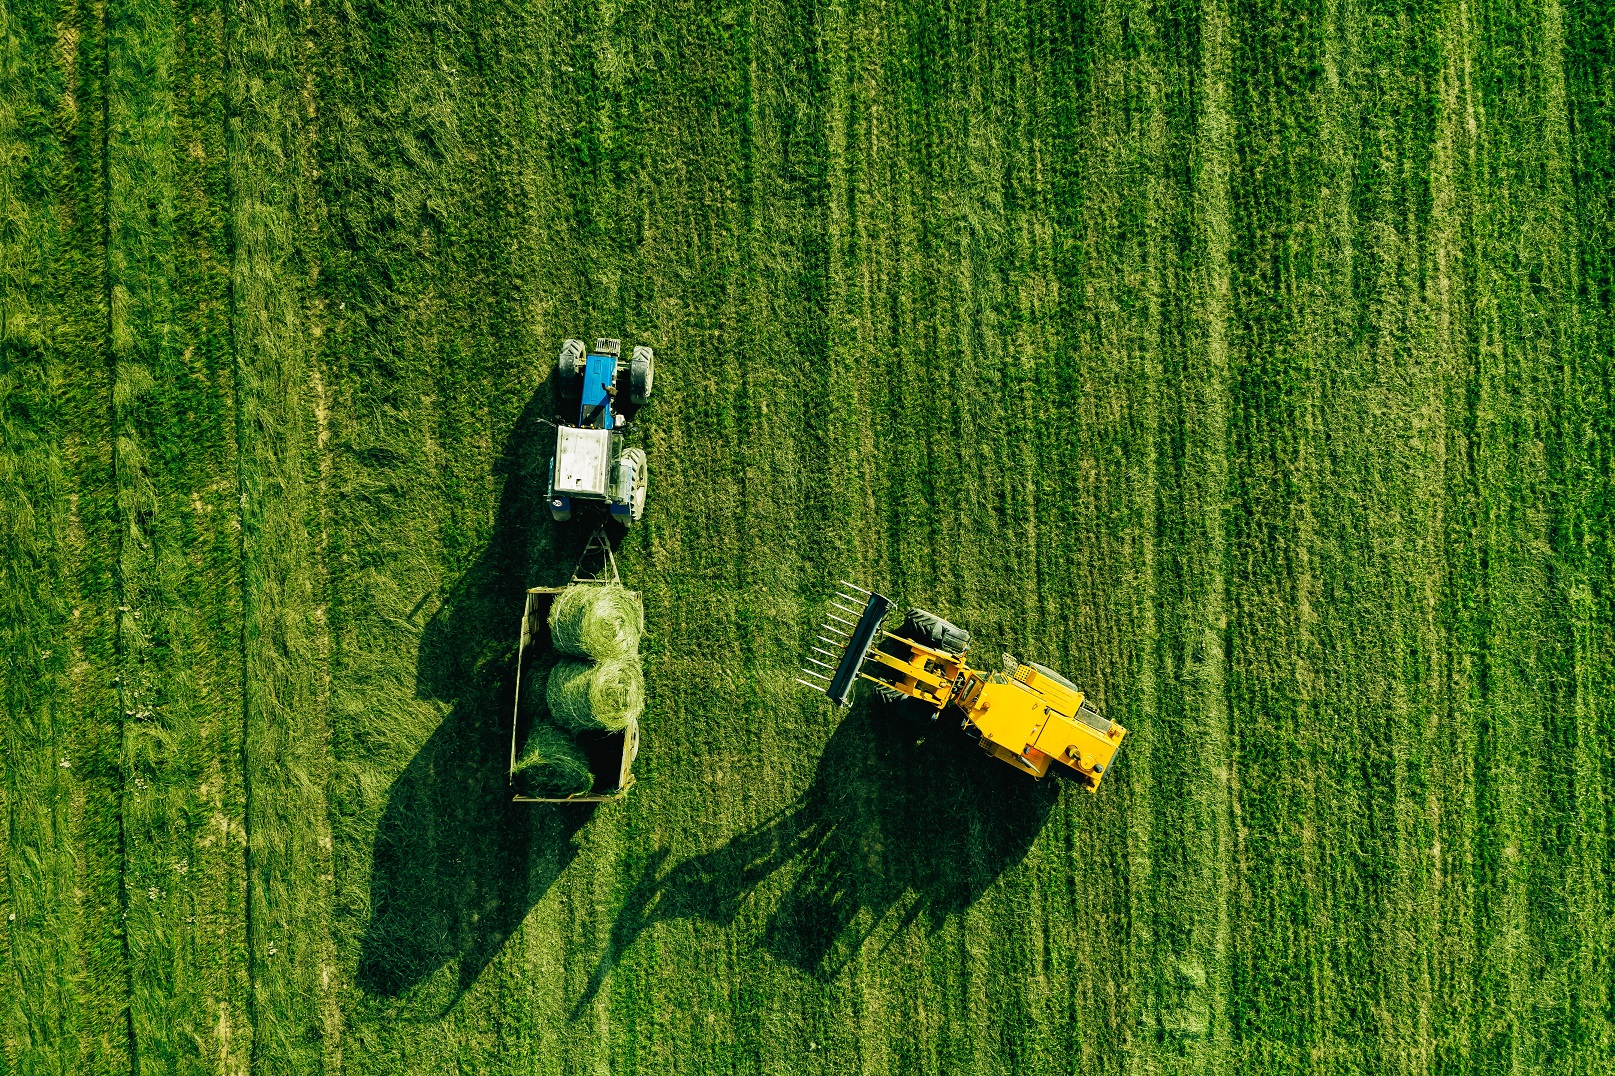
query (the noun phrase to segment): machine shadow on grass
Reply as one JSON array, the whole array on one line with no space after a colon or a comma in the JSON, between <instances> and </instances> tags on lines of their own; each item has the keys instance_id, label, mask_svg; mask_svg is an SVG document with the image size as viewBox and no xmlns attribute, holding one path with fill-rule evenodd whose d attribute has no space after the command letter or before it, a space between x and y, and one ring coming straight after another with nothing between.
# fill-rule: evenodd
<instances>
[{"instance_id":1,"label":"machine shadow on grass","mask_svg":"<svg viewBox=\"0 0 1615 1076\"><path fill-rule=\"evenodd\" d=\"M1061 793L1057 779L1036 782L987 756L955 728L938 728L917 743L914 728L878 706L863 704L848 713L826 745L809 788L776 816L712 851L667 867L668 850L652 852L614 925L607 949L572 1013L575 1019L589 1005L617 960L643 931L663 920L697 918L726 928L744 913L763 918L759 944L775 958L824 980L834 978L876 931L891 941L918 920L933 928L972 905L1003 872L1023 860ZM754 890L778 891L768 880L786 871L782 896L754 896Z\"/></svg>"},{"instance_id":2,"label":"machine shadow on grass","mask_svg":"<svg viewBox=\"0 0 1615 1076\"><path fill-rule=\"evenodd\" d=\"M550 522L546 499L552 429L545 421L552 406L547 385L530 400L507 440L499 464L504 484L490 541L473 566L452 586L420 635L416 695L450 704L447 716L391 786L375 838L371 879L370 920L361 944L357 983L367 994L400 999L457 962L452 983L433 984L425 1004L449 1007L465 992L577 854L576 835L592 815L592 807L511 804L507 778L518 623L525 589L566 580L588 536L587 521L559 529Z\"/></svg>"}]
</instances>

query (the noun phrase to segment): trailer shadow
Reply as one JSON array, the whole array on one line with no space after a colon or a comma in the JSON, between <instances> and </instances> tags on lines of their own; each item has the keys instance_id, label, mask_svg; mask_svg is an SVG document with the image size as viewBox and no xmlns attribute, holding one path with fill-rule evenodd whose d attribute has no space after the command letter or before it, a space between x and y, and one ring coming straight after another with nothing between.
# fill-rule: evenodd
<instances>
[{"instance_id":1,"label":"trailer shadow","mask_svg":"<svg viewBox=\"0 0 1615 1076\"><path fill-rule=\"evenodd\" d=\"M726 928L743 916L761 922L758 944L775 958L825 981L836 976L875 933L893 940L918 920L931 929L972 905L1003 872L1023 860L1059 797L1058 781L1037 782L988 758L960 732L939 729L917 744L912 728L885 712L865 705L850 712L827 743L810 787L781 813L714 850L668 867L667 849L650 854L614 925L607 949L573 1011L574 1018L584 1011L621 955L643 931L661 921L694 917Z\"/></svg>"},{"instance_id":2,"label":"trailer shadow","mask_svg":"<svg viewBox=\"0 0 1615 1076\"><path fill-rule=\"evenodd\" d=\"M399 999L455 963L444 1008L466 991L577 854L576 836L592 814L592 807L511 804L507 772L518 623L526 588L567 579L587 537L587 524L558 529L550 522L546 499L551 394L547 386L532 397L507 440L499 464L504 484L489 542L474 564L449 590L421 633L417 662L416 696L450 704L445 718L392 784L376 831L371 872L370 917L360 947L357 983L367 995ZM441 986L433 986L431 998L442 998Z\"/></svg>"}]
</instances>

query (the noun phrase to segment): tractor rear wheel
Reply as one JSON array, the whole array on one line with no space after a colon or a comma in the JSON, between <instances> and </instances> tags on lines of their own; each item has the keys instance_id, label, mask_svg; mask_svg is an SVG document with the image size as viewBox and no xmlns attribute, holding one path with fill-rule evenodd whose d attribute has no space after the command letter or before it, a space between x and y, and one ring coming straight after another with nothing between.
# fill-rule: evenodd
<instances>
[{"instance_id":1,"label":"tractor rear wheel","mask_svg":"<svg viewBox=\"0 0 1615 1076\"><path fill-rule=\"evenodd\" d=\"M648 484L648 462L643 449L636 447L625 449L623 456L631 461L634 468L634 477L628 496L630 508L629 522L636 523L642 520Z\"/></svg>"},{"instance_id":2,"label":"tractor rear wheel","mask_svg":"<svg viewBox=\"0 0 1615 1076\"><path fill-rule=\"evenodd\" d=\"M563 385L569 385L576 380L581 373L585 362L585 352L583 342L577 339L567 339L562 343L557 364L557 373Z\"/></svg>"},{"instance_id":3,"label":"tractor rear wheel","mask_svg":"<svg viewBox=\"0 0 1615 1076\"><path fill-rule=\"evenodd\" d=\"M631 399L636 404L643 404L651 394L653 386L654 368L654 350L648 346L638 345L633 350L630 368L630 379Z\"/></svg>"}]
</instances>

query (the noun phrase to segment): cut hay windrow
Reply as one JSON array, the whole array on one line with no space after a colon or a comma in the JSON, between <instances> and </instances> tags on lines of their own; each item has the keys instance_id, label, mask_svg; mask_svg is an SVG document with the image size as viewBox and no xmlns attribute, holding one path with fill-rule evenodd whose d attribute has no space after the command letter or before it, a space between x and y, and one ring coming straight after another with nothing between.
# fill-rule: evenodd
<instances>
[{"instance_id":1,"label":"cut hay windrow","mask_svg":"<svg viewBox=\"0 0 1615 1076\"><path fill-rule=\"evenodd\" d=\"M536 723L531 728L513 770L533 794L544 796L566 796L588 792L594 782L585 755L565 731L547 723Z\"/></svg>"},{"instance_id":2,"label":"cut hay windrow","mask_svg":"<svg viewBox=\"0 0 1615 1076\"><path fill-rule=\"evenodd\" d=\"M605 661L636 652L639 644L641 612L638 600L631 592L619 585L580 584L567 587L552 602L548 621L554 649L558 652L576 657Z\"/></svg>"},{"instance_id":3,"label":"cut hay windrow","mask_svg":"<svg viewBox=\"0 0 1615 1076\"><path fill-rule=\"evenodd\" d=\"M644 677L637 658L623 658L597 664L567 660L559 661L551 672L547 685L546 698L551 714L558 723L575 730L598 729L621 732L643 712L645 693Z\"/></svg>"}]
</instances>

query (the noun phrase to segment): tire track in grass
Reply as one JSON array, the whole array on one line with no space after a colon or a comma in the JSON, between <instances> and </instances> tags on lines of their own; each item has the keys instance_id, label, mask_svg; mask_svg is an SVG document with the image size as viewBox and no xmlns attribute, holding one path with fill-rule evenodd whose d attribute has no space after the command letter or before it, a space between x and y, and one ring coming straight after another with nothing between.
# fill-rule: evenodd
<instances>
[{"instance_id":1,"label":"tire track in grass","mask_svg":"<svg viewBox=\"0 0 1615 1076\"><path fill-rule=\"evenodd\" d=\"M1430 1066L1436 1071L1462 1071L1474 1018L1477 961L1472 852L1475 835L1473 772L1476 747L1468 655L1455 643L1462 582L1471 567L1458 539L1471 516L1464 420L1471 388L1472 311L1466 297L1474 273L1475 153L1476 116L1470 76L1472 37L1466 4L1452 3L1442 10L1441 110L1432 154L1430 186L1432 243L1429 312L1432 321L1430 350L1445 375L1445 390L1435 406L1446 431L1437 449L1441 507L1431 539L1433 560L1441 565L1442 575L1428 615L1433 624L1432 657L1437 697L1433 719L1435 731L1423 740L1430 762L1429 816L1433 827L1431 935L1438 939L1427 965L1436 1002L1431 1011Z\"/></svg>"},{"instance_id":2,"label":"tire track in grass","mask_svg":"<svg viewBox=\"0 0 1615 1076\"><path fill-rule=\"evenodd\" d=\"M1441 905L1445 937L1452 939L1438 972L1449 998L1445 1028L1436 1045L1436 1065L1450 1071L1470 1071L1489 1062L1492 1069L1513 1068L1512 1058L1487 1057L1495 983L1490 979L1485 925L1496 913L1488 877L1486 821L1492 729L1486 696L1491 656L1483 640L1490 616L1489 557L1486 550L1483 415L1490 398L1482 357L1489 337L1484 282L1489 274L1485 241L1488 214L1487 155L1490 119L1479 82L1489 64L1485 38L1466 3L1448 9L1448 95L1443 122L1449 129L1456 241L1447 272L1457 294L1444 302L1441 319L1454 366L1448 397L1447 487L1444 542L1447 577L1440 610L1445 668L1442 753L1453 761L1445 771L1451 783L1439 836L1445 849L1439 864L1447 881ZM1438 141L1437 161L1442 160L1444 141Z\"/></svg>"},{"instance_id":3,"label":"tire track in grass","mask_svg":"<svg viewBox=\"0 0 1615 1076\"><path fill-rule=\"evenodd\" d=\"M324 1070L327 1048L337 1048L328 976L331 850L325 796L329 742L324 675L328 652L320 574L323 540L317 489L316 405L310 339L320 320L308 314L307 284L313 272L304 234L308 209L303 109L307 74L302 11L245 1L228 8L224 27L231 264L231 329L235 353L236 429L242 528L243 761L247 844L245 918L253 1034L250 1065L256 1072L298 1074Z\"/></svg>"},{"instance_id":4,"label":"tire track in grass","mask_svg":"<svg viewBox=\"0 0 1615 1076\"><path fill-rule=\"evenodd\" d=\"M112 683L112 560L104 553L115 541L110 470L104 291L104 189L101 92L103 25L99 10L67 5L0 8L0 603L0 697L4 697L0 757L0 981L0 1057L20 1073L125 1072L130 1062L120 915L117 721Z\"/></svg>"},{"instance_id":5,"label":"tire track in grass","mask_svg":"<svg viewBox=\"0 0 1615 1076\"><path fill-rule=\"evenodd\" d=\"M1483 136L1485 118L1474 73L1487 59L1467 5L1461 3L1449 15L1448 51L1453 58L1449 80L1454 127L1454 184L1461 243L1449 272L1458 285L1446 323L1455 366L1447 409L1449 418L1445 544L1447 578L1442 597L1443 650L1447 653L1443 720L1446 752L1460 760L1454 775L1455 791L1441 839L1454 850L1446 865L1452 880L1443 911L1448 936L1457 938L1444 977L1455 1003L1449 1008L1450 1030L1438 1050L1437 1063L1450 1071L1469 1071L1482 1057L1480 1040L1488 998L1482 963L1488 959L1479 927L1488 895L1481 873L1481 790L1478 774L1486 718L1480 699L1487 655L1477 641L1487 614L1485 561L1481 546L1481 490L1479 468L1478 408L1482 386L1479 370L1482 313L1476 291L1485 269L1480 240L1485 219Z\"/></svg>"},{"instance_id":6,"label":"tire track in grass","mask_svg":"<svg viewBox=\"0 0 1615 1076\"><path fill-rule=\"evenodd\" d=\"M108 10L108 286L114 376L115 472L120 496L118 673L123 721L124 875L132 1041L137 1068L244 1071L250 1034L245 1013L241 858L239 649L228 644L240 630L236 490L228 478L235 466L226 316L228 276L223 249L223 130L212 122L217 101L219 10L177 10L169 3L129 2Z\"/></svg>"}]
</instances>

